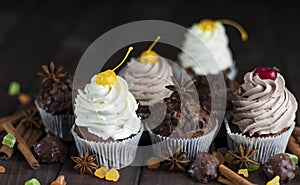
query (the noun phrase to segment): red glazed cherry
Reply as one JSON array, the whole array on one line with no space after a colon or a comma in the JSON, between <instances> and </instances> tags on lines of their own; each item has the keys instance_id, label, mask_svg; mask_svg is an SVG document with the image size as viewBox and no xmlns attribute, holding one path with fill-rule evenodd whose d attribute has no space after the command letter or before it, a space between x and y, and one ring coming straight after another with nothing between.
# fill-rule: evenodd
<instances>
[{"instance_id":1,"label":"red glazed cherry","mask_svg":"<svg viewBox=\"0 0 300 185\"><path fill-rule=\"evenodd\" d=\"M275 68L265 67L264 68L260 67L262 68L257 68L254 70L254 74L253 74L254 76L257 75L262 79L265 79L276 80L277 76L277 70Z\"/></svg>"}]
</instances>

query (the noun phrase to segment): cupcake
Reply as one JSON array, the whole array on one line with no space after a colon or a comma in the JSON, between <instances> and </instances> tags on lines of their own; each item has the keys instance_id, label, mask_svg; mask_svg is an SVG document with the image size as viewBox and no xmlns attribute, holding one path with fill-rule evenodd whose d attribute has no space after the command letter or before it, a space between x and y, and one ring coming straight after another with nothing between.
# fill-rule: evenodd
<instances>
[{"instance_id":1,"label":"cupcake","mask_svg":"<svg viewBox=\"0 0 300 185\"><path fill-rule=\"evenodd\" d=\"M254 71L246 73L244 77L244 83L240 85L238 90L236 91L233 103L232 117L228 117L225 121L228 135L228 144L231 149L237 150L238 145L241 144L245 146L250 145L252 149L258 149L259 151L254 160L264 163L271 157L279 153L284 153L290 136L295 126L295 113L297 109L297 101L293 95L285 86L285 81L282 75L278 73L277 69L273 68L256 68Z\"/></svg>"},{"instance_id":2,"label":"cupcake","mask_svg":"<svg viewBox=\"0 0 300 185\"><path fill-rule=\"evenodd\" d=\"M149 107L158 102L162 100L166 97L170 96L171 92L170 90L164 87L173 83L170 77L173 73L171 65L169 64L167 60L155 53L152 49L161 37L158 37L149 48L149 49L143 52L139 58L132 58L125 69L123 76L128 83L129 89L130 91L139 102L139 107L137 113L143 118L147 118L150 113Z\"/></svg>"},{"instance_id":3,"label":"cupcake","mask_svg":"<svg viewBox=\"0 0 300 185\"><path fill-rule=\"evenodd\" d=\"M224 89L220 87L220 81L216 75L211 75L205 76L201 75L197 75L191 70L187 70L188 74L194 79L196 80L195 85L199 97L199 101L203 104L203 108L207 110L211 110L212 106L211 104L212 102L212 95L211 91L217 91L214 93L221 94L225 92L222 92ZM232 105L233 95L236 90L238 90L239 85L236 80L231 80L226 76L222 76L224 77L226 91L226 101L227 99L226 106L226 111L230 111L231 110L233 106Z\"/></svg>"},{"instance_id":4,"label":"cupcake","mask_svg":"<svg viewBox=\"0 0 300 185\"><path fill-rule=\"evenodd\" d=\"M205 76L210 74L214 75L222 71L223 73L231 79L234 79L237 73L237 72L230 48L228 38L223 24L227 24L231 25L235 27L241 32L243 40L247 40L247 34L241 26L234 22L226 19L220 20L204 19L197 24L194 24L188 31L182 44L182 50L185 52L181 52L178 57L182 66L187 69L194 71L197 75L201 75Z\"/></svg>"},{"instance_id":5,"label":"cupcake","mask_svg":"<svg viewBox=\"0 0 300 185\"><path fill-rule=\"evenodd\" d=\"M42 66L42 71L37 74L42 78L42 87L39 93L36 98L35 103L43 121L46 131L66 141L72 141L71 128L75 121L72 104L72 83L73 79L71 75L64 71L62 66L56 66L52 61L49 66L45 65Z\"/></svg>"},{"instance_id":6,"label":"cupcake","mask_svg":"<svg viewBox=\"0 0 300 185\"><path fill-rule=\"evenodd\" d=\"M97 75L93 76L90 83L86 84L83 90L78 89L78 94L75 99L75 111L76 119L72 131L78 152L82 158L87 150L88 151L97 155L97 161L98 165L118 169L125 167L131 164L135 158L137 148L143 129L140 119L135 112L138 106L138 105L133 95L129 92L127 82L121 77L115 74L114 70L118 68L125 60L132 48L130 47L127 54L122 62L115 69L102 72Z\"/></svg>"},{"instance_id":7,"label":"cupcake","mask_svg":"<svg viewBox=\"0 0 300 185\"><path fill-rule=\"evenodd\" d=\"M183 78L184 78L182 73L179 82L173 77L171 77L174 84L166 87L173 92L170 97L166 98L161 102L154 105L154 110L151 115L146 124L148 130L152 141L154 143L153 148L156 155L160 156L166 153L168 146L174 150L178 147L180 147L182 152L186 152L189 159L193 159L197 153L208 151L211 143L216 132L217 128L215 119L211 117L209 112L204 110L198 100L196 90L193 90L195 80L192 80L185 82Z\"/></svg>"}]
</instances>

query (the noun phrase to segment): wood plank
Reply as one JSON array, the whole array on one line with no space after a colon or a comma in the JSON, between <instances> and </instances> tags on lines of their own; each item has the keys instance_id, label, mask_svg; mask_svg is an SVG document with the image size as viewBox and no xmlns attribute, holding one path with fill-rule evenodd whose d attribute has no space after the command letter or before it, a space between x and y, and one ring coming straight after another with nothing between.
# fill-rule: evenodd
<instances>
[{"instance_id":1,"label":"wood plank","mask_svg":"<svg viewBox=\"0 0 300 185\"><path fill-rule=\"evenodd\" d=\"M74 184L91 185L112 184L121 185L134 184L138 184L141 168L139 167L130 166L119 170L120 176L120 177L119 181L115 182L110 182L103 179L100 179L94 176L88 175L90 174L84 175L80 175L78 170L74 170L73 168L75 164L71 159L71 156L78 156L78 154L75 145L73 144L69 150L70 153L68 158L67 158L58 175L64 175L66 179L67 184Z\"/></svg>"},{"instance_id":2,"label":"wood plank","mask_svg":"<svg viewBox=\"0 0 300 185\"><path fill-rule=\"evenodd\" d=\"M2 184L23 184L28 180L32 178L36 178L43 184L48 184L52 181L56 174L60 166L58 163L49 165L47 164L40 164L40 168L38 170L34 170L29 166L24 158L21 154L20 152L15 152L15 153L11 159L7 161L0 161L0 165L4 166L6 168L6 172L0 176L1 181L0 182Z\"/></svg>"},{"instance_id":3,"label":"wood plank","mask_svg":"<svg viewBox=\"0 0 300 185\"><path fill-rule=\"evenodd\" d=\"M147 185L153 184L157 185L172 184L176 184L195 185L199 185L204 184L195 181L190 178L187 173L181 172L171 172L160 170L161 169L155 170L149 170L148 168L144 167L142 171L141 179L140 180L140 184ZM218 183L213 181L207 184L211 185L215 185L220 183Z\"/></svg>"}]
</instances>

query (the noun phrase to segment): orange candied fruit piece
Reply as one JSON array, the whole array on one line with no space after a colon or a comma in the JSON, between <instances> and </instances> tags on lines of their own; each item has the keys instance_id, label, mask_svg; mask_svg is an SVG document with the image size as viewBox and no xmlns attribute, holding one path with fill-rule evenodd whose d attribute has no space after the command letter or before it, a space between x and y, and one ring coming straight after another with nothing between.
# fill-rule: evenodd
<instances>
[{"instance_id":1,"label":"orange candied fruit piece","mask_svg":"<svg viewBox=\"0 0 300 185\"><path fill-rule=\"evenodd\" d=\"M0 173L4 173L6 170L3 166L0 165Z\"/></svg>"},{"instance_id":2,"label":"orange candied fruit piece","mask_svg":"<svg viewBox=\"0 0 300 185\"><path fill-rule=\"evenodd\" d=\"M160 165L160 162L158 158L154 157L150 157L147 161L147 163L146 161L148 169L158 169Z\"/></svg>"},{"instance_id":3,"label":"orange candied fruit piece","mask_svg":"<svg viewBox=\"0 0 300 185\"><path fill-rule=\"evenodd\" d=\"M115 182L118 181L118 180L120 176L119 172L114 168L113 168L109 170L106 174L105 178L106 180Z\"/></svg>"},{"instance_id":4,"label":"orange candied fruit piece","mask_svg":"<svg viewBox=\"0 0 300 185\"><path fill-rule=\"evenodd\" d=\"M98 168L94 173L95 176L101 179L102 179L106 176L107 172L107 170L105 166L101 166L103 167Z\"/></svg>"},{"instance_id":5,"label":"orange candied fruit piece","mask_svg":"<svg viewBox=\"0 0 300 185\"><path fill-rule=\"evenodd\" d=\"M22 104L26 104L30 103L31 99L32 98L28 95L24 93L20 93L22 94L19 94L18 98L20 103Z\"/></svg>"},{"instance_id":6,"label":"orange candied fruit piece","mask_svg":"<svg viewBox=\"0 0 300 185\"><path fill-rule=\"evenodd\" d=\"M59 175L61 176L58 176L56 180L51 183L51 185L66 185L65 176L63 175Z\"/></svg>"}]
</instances>

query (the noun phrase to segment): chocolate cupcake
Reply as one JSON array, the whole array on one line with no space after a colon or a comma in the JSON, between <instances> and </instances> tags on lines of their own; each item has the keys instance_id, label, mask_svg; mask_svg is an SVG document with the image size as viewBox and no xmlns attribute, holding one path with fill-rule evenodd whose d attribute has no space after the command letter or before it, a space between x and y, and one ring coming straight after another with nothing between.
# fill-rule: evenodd
<instances>
[{"instance_id":1,"label":"chocolate cupcake","mask_svg":"<svg viewBox=\"0 0 300 185\"><path fill-rule=\"evenodd\" d=\"M201 152L196 155L196 157L193 161L188 171L188 173L193 179L202 183L207 183L210 181L211 181L217 177L218 175L217 170L218 172L218 167L219 163L217 158L210 154L206 152Z\"/></svg>"},{"instance_id":2,"label":"chocolate cupcake","mask_svg":"<svg viewBox=\"0 0 300 185\"><path fill-rule=\"evenodd\" d=\"M231 25L235 27L241 32L243 40L247 40L247 34L245 30L237 23L233 21L225 19L218 20L204 19L198 23L191 26L188 30L186 34L182 44L182 48L183 52L179 53L178 57L182 66L187 69L189 68L198 75L214 75L219 73L222 71L229 79L233 79L237 76L237 71L230 47L229 46L229 40L227 36L224 24Z\"/></svg>"},{"instance_id":3,"label":"chocolate cupcake","mask_svg":"<svg viewBox=\"0 0 300 185\"><path fill-rule=\"evenodd\" d=\"M57 136L66 141L72 141L71 128L74 122L74 116L72 104L72 83L73 79L71 75L64 71L62 66L56 66L52 61L49 66L45 65L42 66L42 71L37 74L42 78L42 87L39 93L36 98L35 103L41 116L42 120L47 132L49 132L54 135Z\"/></svg>"},{"instance_id":4,"label":"chocolate cupcake","mask_svg":"<svg viewBox=\"0 0 300 185\"><path fill-rule=\"evenodd\" d=\"M76 119L72 131L78 152L82 158L87 151L96 155L97 157L97 164L100 166L104 166L107 168L114 168L118 169L123 168L131 164L135 158L138 144L143 131L143 126L141 123L140 119L135 112L138 106L134 96L129 92L127 82L121 77L116 75L114 70L118 68L125 60L132 48L130 47L123 61L113 70L107 70L93 76L90 82L85 85L84 89L78 89L78 93L75 99L75 109Z\"/></svg>"},{"instance_id":5,"label":"chocolate cupcake","mask_svg":"<svg viewBox=\"0 0 300 185\"><path fill-rule=\"evenodd\" d=\"M289 155L282 153L278 154L277 154L271 158L264 164L263 169L264 173L268 179L269 180L273 179L275 176L279 176L280 178L280 182L282 183L286 183L290 181L295 178L298 167L289 156Z\"/></svg>"},{"instance_id":6,"label":"chocolate cupcake","mask_svg":"<svg viewBox=\"0 0 300 185\"><path fill-rule=\"evenodd\" d=\"M250 145L251 147L259 150L258 154L253 159L263 164L272 156L276 154L285 152L289 138L295 126L295 119L297 107L297 101L293 95L285 86L285 81L275 68L257 68L253 71L247 73L244 77L244 82L235 93L233 104L232 116L228 117L225 119L228 138L228 144L230 149L237 151L239 145L242 144L244 146Z\"/></svg>"},{"instance_id":7,"label":"chocolate cupcake","mask_svg":"<svg viewBox=\"0 0 300 185\"><path fill-rule=\"evenodd\" d=\"M218 81L219 80L214 80L214 76L212 75L206 76L202 75L198 75L190 69L187 69L187 73L194 79L196 80L195 84L199 98L199 101L203 104L203 108L206 110L211 110L211 103L212 99L211 94L211 90L222 90L222 88L217 87L220 85ZM227 100L226 105L226 111L230 111L233 108L232 103L234 92L238 90L239 86L239 84L234 80L229 79L226 75L227 74L223 74L224 80L225 80ZM208 82L208 77L212 81Z\"/></svg>"},{"instance_id":8,"label":"chocolate cupcake","mask_svg":"<svg viewBox=\"0 0 300 185\"><path fill-rule=\"evenodd\" d=\"M164 58L156 53L152 49L161 37L157 37L157 38L152 44L149 49L141 53L140 57L131 59L126 66L123 74L124 78L128 83L129 89L134 96L137 100L139 104L137 111L138 115L143 119L149 118L150 113L149 107L169 96L172 92L164 87L167 85L171 85L173 80L169 77L173 75L173 70L171 64Z\"/></svg>"},{"instance_id":9,"label":"chocolate cupcake","mask_svg":"<svg viewBox=\"0 0 300 185\"><path fill-rule=\"evenodd\" d=\"M152 142L155 143L153 148L155 153L158 155L165 153L168 146L175 150L179 145L182 152L186 152L188 158L193 159L197 153L207 151L212 141L217 128L215 119L210 114L208 111L204 110L199 102L195 88L193 89L194 80L184 82L183 74L182 73L179 82L173 77L172 78L174 84L166 87L173 92L170 97L164 99L164 101L156 104L153 109L152 115L147 120L147 126Z\"/></svg>"}]
</instances>

